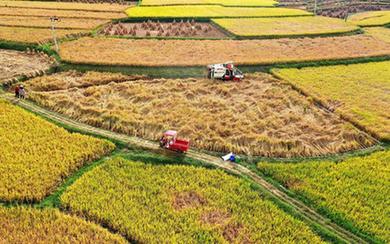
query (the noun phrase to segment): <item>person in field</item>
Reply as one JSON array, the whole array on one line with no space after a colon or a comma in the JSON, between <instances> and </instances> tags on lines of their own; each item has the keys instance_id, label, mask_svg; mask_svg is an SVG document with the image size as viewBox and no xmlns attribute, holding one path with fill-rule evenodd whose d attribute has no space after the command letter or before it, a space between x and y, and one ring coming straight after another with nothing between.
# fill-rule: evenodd
<instances>
[{"instance_id":1,"label":"person in field","mask_svg":"<svg viewBox=\"0 0 390 244\"><path fill-rule=\"evenodd\" d=\"M26 92L23 86L24 85L20 85L19 90L19 98L24 99L25 99L26 95Z\"/></svg>"},{"instance_id":2,"label":"person in field","mask_svg":"<svg viewBox=\"0 0 390 244\"><path fill-rule=\"evenodd\" d=\"M15 88L15 97L18 98L19 98L19 94L20 88L18 84Z\"/></svg>"}]
</instances>

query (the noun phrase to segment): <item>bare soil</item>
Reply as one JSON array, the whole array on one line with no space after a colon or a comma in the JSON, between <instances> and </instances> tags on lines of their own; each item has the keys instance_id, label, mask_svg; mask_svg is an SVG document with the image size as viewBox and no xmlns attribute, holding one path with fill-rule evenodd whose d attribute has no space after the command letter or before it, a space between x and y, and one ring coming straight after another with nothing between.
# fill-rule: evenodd
<instances>
[{"instance_id":1,"label":"bare soil","mask_svg":"<svg viewBox=\"0 0 390 244\"><path fill-rule=\"evenodd\" d=\"M206 204L207 201L200 195L196 192L192 191L188 192L184 192L178 193L174 195L173 203L173 207L177 210L181 210L183 209L201 206L205 204Z\"/></svg>"},{"instance_id":2,"label":"bare soil","mask_svg":"<svg viewBox=\"0 0 390 244\"><path fill-rule=\"evenodd\" d=\"M52 64L52 60L45 55L41 54L29 54L25 52L16 51L10 50L0 50L0 84L6 83L8 80L24 75L33 77L35 73L38 73L49 69Z\"/></svg>"},{"instance_id":3,"label":"bare soil","mask_svg":"<svg viewBox=\"0 0 390 244\"><path fill-rule=\"evenodd\" d=\"M111 24L105 27L101 32L101 34L109 36L112 35L117 36L150 37L161 37L204 38L225 38L228 36L220 30L215 26L209 23L199 23L194 21L162 22L156 21L158 22L147 20L149 21L134 23L125 23Z\"/></svg>"}]
</instances>

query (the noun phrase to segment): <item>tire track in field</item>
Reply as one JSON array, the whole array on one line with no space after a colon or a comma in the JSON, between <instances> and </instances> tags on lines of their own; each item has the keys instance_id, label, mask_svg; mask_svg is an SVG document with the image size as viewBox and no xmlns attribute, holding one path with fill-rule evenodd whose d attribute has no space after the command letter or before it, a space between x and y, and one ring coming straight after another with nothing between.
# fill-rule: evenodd
<instances>
[{"instance_id":1,"label":"tire track in field","mask_svg":"<svg viewBox=\"0 0 390 244\"><path fill-rule=\"evenodd\" d=\"M286 193L270 183L249 169L241 165L228 162L225 162L220 158L193 150L189 150L186 156L201 161L232 173L248 177L259 185L272 196L292 207L296 212L300 213L301 217L308 223L313 224L318 224L330 232L331 232L346 243L368 243L368 242L351 232L334 223L328 218L321 215L300 201L291 197ZM14 104L48 119L79 130L85 132L105 137L114 140L138 146L147 149L155 150L160 148L158 143L135 137L129 136L98 128L82 123L76 121L58 113L46 109L26 100L18 100L13 97L12 94L4 93L0 93L0 98L7 100Z\"/></svg>"}]
</instances>

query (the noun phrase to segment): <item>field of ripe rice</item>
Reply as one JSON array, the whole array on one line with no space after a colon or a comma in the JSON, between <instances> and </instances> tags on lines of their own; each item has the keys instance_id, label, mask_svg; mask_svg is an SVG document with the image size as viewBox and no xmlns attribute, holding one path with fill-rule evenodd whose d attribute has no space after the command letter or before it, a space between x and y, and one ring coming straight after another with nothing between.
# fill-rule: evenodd
<instances>
[{"instance_id":1,"label":"field of ripe rice","mask_svg":"<svg viewBox=\"0 0 390 244\"><path fill-rule=\"evenodd\" d=\"M267 6L267 7L276 5L278 1L270 0L143 0L140 5L187 5L191 4L195 5L216 4L226 6L261 6Z\"/></svg>"},{"instance_id":2,"label":"field of ripe rice","mask_svg":"<svg viewBox=\"0 0 390 244\"><path fill-rule=\"evenodd\" d=\"M390 140L390 96L389 92L390 88L390 61L361 64L346 65L306 68L298 69L282 69L273 71L276 75L286 80L306 93L321 101L321 103L357 124L378 138L385 140Z\"/></svg>"},{"instance_id":3,"label":"field of ripe rice","mask_svg":"<svg viewBox=\"0 0 390 244\"><path fill-rule=\"evenodd\" d=\"M97 159L113 150L115 146L109 142L78 134L72 134L63 129L52 124L22 109L0 100L0 180L0 199L4 201L12 201L16 200L27 201L37 201L41 200L55 189L62 181L66 177L85 164Z\"/></svg>"},{"instance_id":4,"label":"field of ripe rice","mask_svg":"<svg viewBox=\"0 0 390 244\"><path fill-rule=\"evenodd\" d=\"M31 92L30 98L39 104L88 124L131 135L153 140L159 139L163 131L169 129L178 130L181 136L190 140L193 147L212 151L225 152L232 151L238 153L275 157L317 156L342 152L361 148L372 145L373 141L347 123L341 120L333 114L320 109L297 92L268 75L259 73L248 77L241 83L224 83L204 79L168 80L162 79L133 81L117 83L112 82L107 85L93 86L83 89L75 88L45 92ZM28 88L33 89L35 83L42 84L53 84L52 80L58 79L58 74L54 79L50 76L40 77L29 81ZM68 78L65 72L63 80L72 82L73 78ZM62 84L58 87L68 87Z\"/></svg>"},{"instance_id":5,"label":"field of ripe rice","mask_svg":"<svg viewBox=\"0 0 390 244\"><path fill-rule=\"evenodd\" d=\"M356 25L368 27L369 26L381 26L385 25L390 24L390 11L373 11L369 12L364 12L355 14L348 18L348 21L353 24L357 24Z\"/></svg>"},{"instance_id":6,"label":"field of ripe rice","mask_svg":"<svg viewBox=\"0 0 390 244\"><path fill-rule=\"evenodd\" d=\"M87 241L90 243L127 243L125 239L117 235L112 234L106 230L95 224L83 220L79 218L66 215L55 209L49 209L41 210L33 208L24 208L20 207L10 208L0 207L0 242L3 243L84 243Z\"/></svg>"},{"instance_id":7,"label":"field of ripe rice","mask_svg":"<svg viewBox=\"0 0 390 244\"><path fill-rule=\"evenodd\" d=\"M389 202L390 188L390 151L373 153L371 156L350 158L344 161L336 163L330 162L278 163L259 163L258 167L262 172L275 178L287 188L308 199L317 207L322 209L326 208L334 216L347 221L351 222L362 231L370 233L384 240L383 243L390 242L390 206Z\"/></svg>"},{"instance_id":8,"label":"field of ripe rice","mask_svg":"<svg viewBox=\"0 0 390 244\"><path fill-rule=\"evenodd\" d=\"M122 18L126 17L126 14L117 12L104 12L84 11L62 10L40 9L31 9L8 7L0 7L0 15L3 19L4 16L21 16L40 17L44 17L48 18L51 16L55 16L61 19L64 18L68 18L97 19L115 19Z\"/></svg>"},{"instance_id":9,"label":"field of ripe rice","mask_svg":"<svg viewBox=\"0 0 390 244\"><path fill-rule=\"evenodd\" d=\"M364 29L365 33L376 38L380 40L385 41L390 43L390 28L378 27L373 27L369 28L366 28Z\"/></svg>"},{"instance_id":10,"label":"field of ripe rice","mask_svg":"<svg viewBox=\"0 0 390 244\"><path fill-rule=\"evenodd\" d=\"M0 19L0 26L17 27L26 27L45 28L49 29L51 26L51 22L49 18L43 17L39 17L17 16L2 16ZM60 22L56 23L56 29L82 29L87 30L92 29L100 25L107 23L110 20L98 19L88 19L66 18L62 18Z\"/></svg>"},{"instance_id":11,"label":"field of ripe rice","mask_svg":"<svg viewBox=\"0 0 390 244\"><path fill-rule=\"evenodd\" d=\"M54 1L56 2L40 1L9 1L0 1L0 7L13 7L26 8L26 11L30 11L27 9L50 9L57 10L55 9L62 10L81 10L99 12L122 12L126 9L127 5L114 4L106 3L92 4L88 3L66 2L62 2Z\"/></svg>"},{"instance_id":12,"label":"field of ripe rice","mask_svg":"<svg viewBox=\"0 0 390 244\"><path fill-rule=\"evenodd\" d=\"M214 22L230 32L238 36L253 37L263 37L298 36L314 35L333 34L338 34L355 31L359 29L359 27L349 24L342 20L338 19L319 16L310 16L306 17L295 17L273 18L239 18L235 19L231 18L225 19L213 19Z\"/></svg>"},{"instance_id":13,"label":"field of ripe rice","mask_svg":"<svg viewBox=\"0 0 390 244\"><path fill-rule=\"evenodd\" d=\"M115 158L85 174L62 194L61 201L64 207L74 213L83 215L107 225L129 239L142 243L284 243L288 242L321 243L320 238L301 222L286 214L251 188L249 183L229 175L219 170L211 170L186 166L156 166L133 162L119 158Z\"/></svg>"},{"instance_id":14,"label":"field of ripe rice","mask_svg":"<svg viewBox=\"0 0 390 244\"><path fill-rule=\"evenodd\" d=\"M289 16L294 16L311 15L313 14L302 10L295 9L279 8L260 8L248 7L225 7L217 5L179 5L177 6L167 6L145 7L132 7L127 9L126 12L128 16L133 18L138 17L171 17L175 18L180 17L204 17L217 18L226 17L224 18L233 17L266 17Z\"/></svg>"},{"instance_id":15,"label":"field of ripe rice","mask_svg":"<svg viewBox=\"0 0 390 244\"><path fill-rule=\"evenodd\" d=\"M28 43L34 43L52 41L52 33L50 29L29 28L21 27L8 27L0 26L0 40ZM66 30L60 29L55 31L58 38L62 38L66 36L66 35L83 33L82 30Z\"/></svg>"},{"instance_id":16,"label":"field of ripe rice","mask_svg":"<svg viewBox=\"0 0 390 244\"><path fill-rule=\"evenodd\" d=\"M106 38L84 38L74 41L62 43L60 49L60 56L65 61L73 63L119 65L142 66L203 66L214 63L221 63L231 60L238 64L272 64L276 63L342 59L364 57L390 55L390 44L365 35L350 36L315 38L283 39L269 40L172 40L133 40Z\"/></svg>"},{"instance_id":17,"label":"field of ripe rice","mask_svg":"<svg viewBox=\"0 0 390 244\"><path fill-rule=\"evenodd\" d=\"M33 73L38 70L46 71L51 67L52 63L48 58L42 55L34 55L12 50L8 50L0 49L0 85L4 83L6 80L27 74ZM0 36L4 34L1 30Z\"/></svg>"}]
</instances>

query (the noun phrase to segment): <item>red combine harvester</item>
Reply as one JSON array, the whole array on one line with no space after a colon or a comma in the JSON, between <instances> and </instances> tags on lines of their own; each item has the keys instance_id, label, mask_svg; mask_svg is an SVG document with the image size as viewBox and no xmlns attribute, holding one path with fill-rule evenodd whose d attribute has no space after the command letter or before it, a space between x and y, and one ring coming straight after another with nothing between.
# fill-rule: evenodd
<instances>
[{"instance_id":1,"label":"red combine harvester","mask_svg":"<svg viewBox=\"0 0 390 244\"><path fill-rule=\"evenodd\" d=\"M170 150L179 152L184 153L188 151L189 147L189 141L177 138L177 132L173 130L169 130L165 132L164 131L163 135L160 140L160 146L161 148L165 148Z\"/></svg>"}]
</instances>

